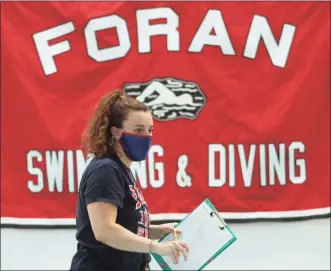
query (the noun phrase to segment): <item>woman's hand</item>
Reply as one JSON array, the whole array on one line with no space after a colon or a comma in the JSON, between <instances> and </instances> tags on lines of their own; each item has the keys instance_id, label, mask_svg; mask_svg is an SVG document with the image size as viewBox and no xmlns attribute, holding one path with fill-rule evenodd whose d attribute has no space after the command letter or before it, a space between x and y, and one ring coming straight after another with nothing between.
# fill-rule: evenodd
<instances>
[{"instance_id":1,"label":"woman's hand","mask_svg":"<svg viewBox=\"0 0 331 271\"><path fill-rule=\"evenodd\" d=\"M184 257L185 261L187 260L188 256L189 249L188 245L184 242L178 241L172 241L163 243L159 243L154 241L151 245L151 249L152 253L155 253L161 256L167 256L171 258L172 258L174 264L178 264L180 255L181 253Z\"/></svg>"},{"instance_id":2,"label":"woman's hand","mask_svg":"<svg viewBox=\"0 0 331 271\"><path fill-rule=\"evenodd\" d=\"M167 224L155 225L151 225L150 228L152 239L159 239L163 237L165 235L174 231L174 229L178 223L165 223ZM180 229L176 228L176 233L179 234L181 233Z\"/></svg>"}]
</instances>

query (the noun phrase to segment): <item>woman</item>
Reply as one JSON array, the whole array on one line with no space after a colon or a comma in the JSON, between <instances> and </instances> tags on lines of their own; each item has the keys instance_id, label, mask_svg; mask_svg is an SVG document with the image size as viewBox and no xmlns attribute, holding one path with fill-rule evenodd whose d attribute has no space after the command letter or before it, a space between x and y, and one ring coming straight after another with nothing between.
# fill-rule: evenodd
<instances>
[{"instance_id":1,"label":"woman","mask_svg":"<svg viewBox=\"0 0 331 271\"><path fill-rule=\"evenodd\" d=\"M188 246L182 242L175 242L159 243L153 240L158 239L163 235L173 230L173 225L168 224L157 226L149 225L149 209L135 181L130 168L132 161L140 161L145 159L151 145L153 126L153 120L149 109L142 103L132 98L122 95L120 91L113 91L102 98L95 112L83 137L83 142L89 153L95 155L84 172L80 185L78 203L76 215L76 223L77 229L76 238L78 242L77 251L72 260L70 270L113 271L135 271L148 270L148 264L150 260L150 253L154 253L172 258L174 263L178 263L179 250L187 260Z\"/></svg>"}]
</instances>

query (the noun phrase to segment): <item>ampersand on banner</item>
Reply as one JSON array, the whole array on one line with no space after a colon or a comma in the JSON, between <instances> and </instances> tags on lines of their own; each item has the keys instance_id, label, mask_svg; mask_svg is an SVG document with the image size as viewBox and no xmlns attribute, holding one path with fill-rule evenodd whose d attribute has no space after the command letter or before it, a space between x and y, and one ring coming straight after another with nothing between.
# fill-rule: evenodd
<instances>
[{"instance_id":1,"label":"ampersand on banner","mask_svg":"<svg viewBox=\"0 0 331 271\"><path fill-rule=\"evenodd\" d=\"M191 180L191 176L187 174L186 170L185 170L188 164L188 156L186 155L180 155L178 159L178 170L176 176L176 181L179 187L190 187L192 184Z\"/></svg>"}]
</instances>

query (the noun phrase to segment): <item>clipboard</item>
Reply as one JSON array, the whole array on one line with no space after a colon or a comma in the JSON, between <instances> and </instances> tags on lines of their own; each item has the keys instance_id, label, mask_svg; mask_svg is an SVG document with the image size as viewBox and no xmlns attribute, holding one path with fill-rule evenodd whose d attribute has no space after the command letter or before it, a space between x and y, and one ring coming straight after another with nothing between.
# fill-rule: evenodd
<instances>
[{"instance_id":1,"label":"clipboard","mask_svg":"<svg viewBox=\"0 0 331 271\"><path fill-rule=\"evenodd\" d=\"M179 264L173 264L171 257L166 257L155 254L151 254L162 270L202 270L225 250L238 239L224 220L218 213L216 209L209 199L207 198L195 209L181 221L180 221L176 227L182 230L182 234L180 234L178 239L187 242L190 248L190 252L188 257L188 261L184 261L182 254L179 260ZM173 233L169 233L159 240L160 243L175 240Z\"/></svg>"}]
</instances>

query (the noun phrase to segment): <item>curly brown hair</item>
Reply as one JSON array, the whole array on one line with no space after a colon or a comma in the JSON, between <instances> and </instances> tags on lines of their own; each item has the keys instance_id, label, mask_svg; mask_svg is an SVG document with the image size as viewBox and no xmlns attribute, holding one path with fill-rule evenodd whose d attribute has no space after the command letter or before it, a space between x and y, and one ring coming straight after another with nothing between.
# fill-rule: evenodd
<instances>
[{"instance_id":1,"label":"curly brown hair","mask_svg":"<svg viewBox=\"0 0 331 271\"><path fill-rule=\"evenodd\" d=\"M102 157L114 154L113 146L110 142L112 136L111 131L111 127L122 128L123 121L126 120L128 114L131 110L136 111L149 111L149 109L146 105L131 97L123 95L120 90L115 90L102 97L90 120L88 125L83 134L82 139L82 143L86 148L88 153L93 155L96 157Z\"/></svg>"}]
</instances>

